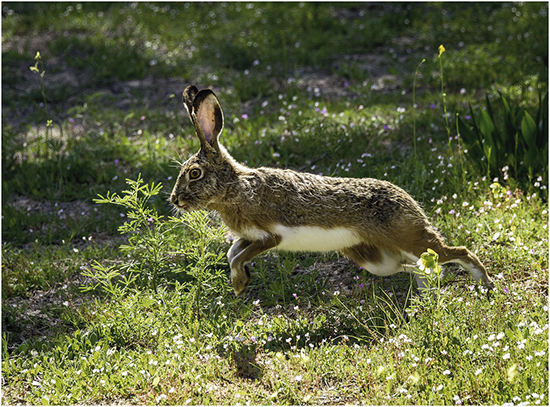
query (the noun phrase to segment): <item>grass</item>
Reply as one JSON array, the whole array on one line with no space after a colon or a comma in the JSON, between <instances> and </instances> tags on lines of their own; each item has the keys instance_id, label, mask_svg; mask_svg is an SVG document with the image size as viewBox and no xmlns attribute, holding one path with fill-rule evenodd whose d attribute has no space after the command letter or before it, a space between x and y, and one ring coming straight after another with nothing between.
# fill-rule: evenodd
<instances>
[{"instance_id":1,"label":"grass","mask_svg":"<svg viewBox=\"0 0 550 407\"><path fill-rule=\"evenodd\" d=\"M548 25L547 4L399 4L161 3L3 3L2 96L2 403L7 404L355 404L548 404L548 170L517 178L505 167L482 174L457 133L456 113L465 119L471 106L476 113L501 94L536 117L540 92L547 92ZM166 200L177 176L179 164L199 147L181 104L180 93L188 83L215 88L224 110L226 124L222 142L236 159L251 166L278 166L335 176L374 177L392 181L414 195L450 244L467 246L481 258L497 286L488 294L459 268L447 267L439 287L425 297L417 297L411 275L376 278L337 254L267 253L254 259L252 283L244 300L233 296L228 276L226 229L215 215L201 212L174 218ZM39 50L42 64L32 71ZM447 50L438 58L439 44Z\"/></svg>"}]
</instances>

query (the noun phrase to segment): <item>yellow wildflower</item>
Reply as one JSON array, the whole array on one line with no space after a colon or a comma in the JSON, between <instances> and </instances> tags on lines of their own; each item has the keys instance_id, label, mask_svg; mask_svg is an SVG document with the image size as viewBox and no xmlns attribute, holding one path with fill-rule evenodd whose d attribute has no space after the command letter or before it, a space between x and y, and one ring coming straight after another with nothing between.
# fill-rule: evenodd
<instances>
[{"instance_id":1,"label":"yellow wildflower","mask_svg":"<svg viewBox=\"0 0 550 407\"><path fill-rule=\"evenodd\" d=\"M442 45L440 45L439 48L439 56L437 57L441 57L442 53L445 52L445 47Z\"/></svg>"},{"instance_id":2,"label":"yellow wildflower","mask_svg":"<svg viewBox=\"0 0 550 407\"><path fill-rule=\"evenodd\" d=\"M439 276L441 272L441 268L438 263L438 258L439 258L438 254L434 251L428 247L427 252L426 252L421 255L421 258L417 262L417 266L418 264L420 270L426 272L424 273L429 274L433 271L435 275Z\"/></svg>"},{"instance_id":3,"label":"yellow wildflower","mask_svg":"<svg viewBox=\"0 0 550 407\"><path fill-rule=\"evenodd\" d=\"M408 380L412 382L414 384L418 383L418 382L420 379L420 375L416 372L411 375L409 375Z\"/></svg>"},{"instance_id":4,"label":"yellow wildflower","mask_svg":"<svg viewBox=\"0 0 550 407\"><path fill-rule=\"evenodd\" d=\"M513 364L507 371L507 377L509 382L513 382L514 379L518 374L519 376L519 372L517 368L518 367L517 364Z\"/></svg>"}]
</instances>

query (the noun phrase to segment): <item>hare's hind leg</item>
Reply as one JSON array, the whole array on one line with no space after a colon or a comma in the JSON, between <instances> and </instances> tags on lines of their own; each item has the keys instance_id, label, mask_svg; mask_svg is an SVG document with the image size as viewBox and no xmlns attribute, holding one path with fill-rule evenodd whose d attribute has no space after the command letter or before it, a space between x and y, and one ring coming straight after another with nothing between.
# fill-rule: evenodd
<instances>
[{"instance_id":1,"label":"hare's hind leg","mask_svg":"<svg viewBox=\"0 0 550 407\"><path fill-rule=\"evenodd\" d=\"M372 274L380 276L387 276L395 274L399 272L406 272L414 274L418 290L425 290L428 286L426 279L421 275L415 272L415 263L421 255L416 256L405 251L401 251L397 254L389 250L376 247L365 244L361 244L341 251L347 257L353 260Z\"/></svg>"},{"instance_id":2,"label":"hare's hind leg","mask_svg":"<svg viewBox=\"0 0 550 407\"><path fill-rule=\"evenodd\" d=\"M380 248L364 243L358 245L343 249L341 251L343 255L349 258L374 275L383 276L387 276L395 274L401 271L406 271L403 267L401 256L388 250Z\"/></svg>"},{"instance_id":3,"label":"hare's hind leg","mask_svg":"<svg viewBox=\"0 0 550 407\"><path fill-rule=\"evenodd\" d=\"M477 256L465 247L452 247L446 245L435 231L431 230L425 230L424 235L428 237L419 244L417 244L415 249L410 251L419 257L428 248L434 250L439 256L439 264L453 263L457 263L461 265L473 276L475 280L481 282L488 288L493 288L493 283L485 268Z\"/></svg>"},{"instance_id":4,"label":"hare's hind leg","mask_svg":"<svg viewBox=\"0 0 550 407\"><path fill-rule=\"evenodd\" d=\"M493 283L488 274L485 268L477 256L465 247L452 247L444 245L438 250L434 249L439 255L439 260L440 264L453 263L457 263L463 266L467 270L469 271L476 281L480 281L488 288L493 288Z\"/></svg>"}]
</instances>

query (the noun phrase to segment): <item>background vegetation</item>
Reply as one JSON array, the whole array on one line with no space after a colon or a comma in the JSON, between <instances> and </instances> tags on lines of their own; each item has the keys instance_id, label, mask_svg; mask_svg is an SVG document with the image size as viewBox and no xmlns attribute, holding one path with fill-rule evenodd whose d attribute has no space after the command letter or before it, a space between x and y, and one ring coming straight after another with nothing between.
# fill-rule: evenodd
<instances>
[{"instance_id":1,"label":"background vegetation","mask_svg":"<svg viewBox=\"0 0 550 407\"><path fill-rule=\"evenodd\" d=\"M548 398L548 8L546 3L350 3L24 3L2 3L2 403L7 404L344 404L547 404ZM451 244L467 245L479 255L498 287L488 295L463 270L449 267L440 287L423 299L412 294L415 285L407 274L378 279L338 255L268 253L255 259L253 283L244 299L233 297L224 254L229 246L225 228L214 215L200 212L174 218L166 201L179 170L177 163L196 151L198 143L181 105L181 91L190 83L215 89L224 110L226 126L222 141L235 158L251 166L276 166L336 176L373 177L390 180L413 194Z\"/></svg>"}]
</instances>

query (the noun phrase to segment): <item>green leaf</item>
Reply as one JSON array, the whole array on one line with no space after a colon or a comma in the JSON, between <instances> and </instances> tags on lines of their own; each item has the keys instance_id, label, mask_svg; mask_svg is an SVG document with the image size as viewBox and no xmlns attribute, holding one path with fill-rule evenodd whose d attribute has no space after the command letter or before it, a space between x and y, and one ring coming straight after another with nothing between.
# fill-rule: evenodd
<instances>
[{"instance_id":1,"label":"green leaf","mask_svg":"<svg viewBox=\"0 0 550 407\"><path fill-rule=\"evenodd\" d=\"M479 135L476 130L471 129L468 123L464 122L464 121L459 115L458 123L460 136L464 141L468 150L468 153L475 163L481 163L481 159L484 155L481 141L481 137Z\"/></svg>"},{"instance_id":2,"label":"green leaf","mask_svg":"<svg viewBox=\"0 0 550 407\"><path fill-rule=\"evenodd\" d=\"M134 114L136 113L132 112L128 114L123 118L123 121L125 124L129 122L134 116Z\"/></svg>"},{"instance_id":3,"label":"green leaf","mask_svg":"<svg viewBox=\"0 0 550 407\"><path fill-rule=\"evenodd\" d=\"M469 103L470 114L472 122L472 126L475 132L478 134L480 133L479 129L471 103Z\"/></svg>"},{"instance_id":4,"label":"green leaf","mask_svg":"<svg viewBox=\"0 0 550 407\"><path fill-rule=\"evenodd\" d=\"M508 102L504 96L499 92L500 98L501 96L501 101L503 105L505 118L509 118L508 117L512 118L512 122L513 120L513 113L510 108Z\"/></svg>"},{"instance_id":5,"label":"green leaf","mask_svg":"<svg viewBox=\"0 0 550 407\"><path fill-rule=\"evenodd\" d=\"M486 99L487 111L490 117L493 122L495 121L494 115L492 109L491 103L490 102L489 97L490 96L486 95Z\"/></svg>"},{"instance_id":6,"label":"green leaf","mask_svg":"<svg viewBox=\"0 0 550 407\"><path fill-rule=\"evenodd\" d=\"M513 121L514 127L518 130L519 130L521 126L521 122L524 115L525 109L523 108L518 108L513 117L514 119L514 123Z\"/></svg>"},{"instance_id":7,"label":"green leaf","mask_svg":"<svg viewBox=\"0 0 550 407\"><path fill-rule=\"evenodd\" d=\"M517 160L516 162L516 157L514 153L509 152L507 156L509 163L512 167L512 168L516 168Z\"/></svg>"},{"instance_id":8,"label":"green leaf","mask_svg":"<svg viewBox=\"0 0 550 407\"><path fill-rule=\"evenodd\" d=\"M486 110L481 110L480 125L479 125L481 133L486 140L486 142L488 138L490 138L492 143L492 134L495 128L493 122L490 117Z\"/></svg>"},{"instance_id":9,"label":"green leaf","mask_svg":"<svg viewBox=\"0 0 550 407\"><path fill-rule=\"evenodd\" d=\"M515 334L512 330L508 329L505 330L505 335L512 341L514 341L516 338Z\"/></svg>"},{"instance_id":10,"label":"green leaf","mask_svg":"<svg viewBox=\"0 0 550 407\"><path fill-rule=\"evenodd\" d=\"M471 129L469 125L465 122L464 121L461 116L459 116L458 121L459 131L460 135L464 141L468 144L473 144L477 139L475 134Z\"/></svg>"},{"instance_id":11,"label":"green leaf","mask_svg":"<svg viewBox=\"0 0 550 407\"><path fill-rule=\"evenodd\" d=\"M547 156L546 155L542 156L538 150L539 149L533 148L529 148L525 153L523 160L527 167L535 171L537 171L540 166L538 162L542 159L546 160Z\"/></svg>"},{"instance_id":12,"label":"green leaf","mask_svg":"<svg viewBox=\"0 0 550 407\"><path fill-rule=\"evenodd\" d=\"M492 121L489 115L486 111L482 110L480 118L480 129L482 136L484 140L483 145L483 149L488 162L491 168L496 168L498 165L499 147L495 140L493 133L495 129L494 123Z\"/></svg>"},{"instance_id":13,"label":"green leaf","mask_svg":"<svg viewBox=\"0 0 550 407\"><path fill-rule=\"evenodd\" d=\"M537 126L535 122L527 111L524 116L521 123L521 128L523 137L529 149L536 149Z\"/></svg>"}]
</instances>

